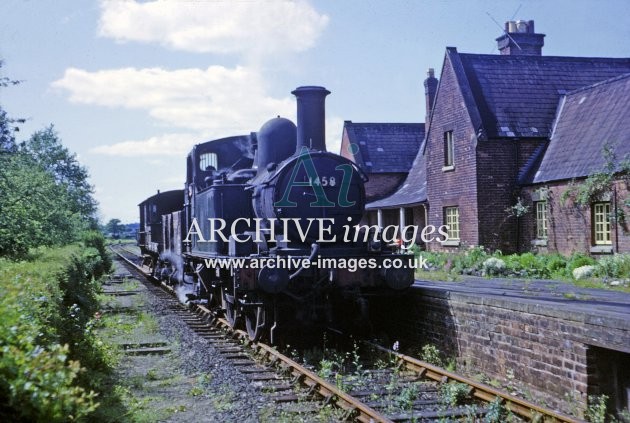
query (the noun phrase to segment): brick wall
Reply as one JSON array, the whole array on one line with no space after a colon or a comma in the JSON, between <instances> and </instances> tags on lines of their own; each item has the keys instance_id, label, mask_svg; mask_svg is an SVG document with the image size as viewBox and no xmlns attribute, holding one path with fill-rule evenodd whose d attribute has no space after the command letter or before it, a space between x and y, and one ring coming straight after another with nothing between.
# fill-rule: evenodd
<instances>
[{"instance_id":1,"label":"brick wall","mask_svg":"<svg viewBox=\"0 0 630 423\"><path fill-rule=\"evenodd\" d=\"M467 373L470 377L481 374L507 384L512 380L530 399L566 413L578 410L581 414L586 407L587 396L606 392L602 382L613 378L605 369L605 354L615 350L627 361L630 351L630 321L622 318L604 318L574 310L564 311L532 301L513 302L507 299L450 292L428 288L414 288L410 294L395 300L395 304L384 300L372 308L372 321L384 326L375 329L387 334L385 342L392 344L397 340L405 352L418 357L420 346L429 343L436 345L446 356L457 357L458 372Z\"/></svg>"},{"instance_id":2,"label":"brick wall","mask_svg":"<svg viewBox=\"0 0 630 423\"><path fill-rule=\"evenodd\" d=\"M517 160L517 142L505 140L479 141L477 148L477 180L479 223L479 244L492 250L499 249L503 252L511 253L515 251L516 218L510 216L506 210L517 202L515 192L518 167Z\"/></svg>"},{"instance_id":3,"label":"brick wall","mask_svg":"<svg viewBox=\"0 0 630 423\"><path fill-rule=\"evenodd\" d=\"M441 75L438 95L436 99L426 150L427 172L427 195L430 206L428 224L438 227L444 224L444 207L458 206L460 218L460 236L462 244L477 245L479 238L477 227L478 218L477 201L475 133L469 114L464 105L464 100L459 89L451 64L447 58ZM454 170L444 172L444 135L445 131L453 131L454 145ZM430 243L429 250L453 250L453 247L443 247L438 243Z\"/></svg>"},{"instance_id":4,"label":"brick wall","mask_svg":"<svg viewBox=\"0 0 630 423\"><path fill-rule=\"evenodd\" d=\"M520 195L517 183L519 173L527 166L536 150L543 141L536 139L506 140L494 140L479 142L477 146L477 182L479 221L479 244L492 250L498 249L505 253L513 253L524 249L517 249L517 241L522 238L517 229L517 218L511 215L507 210L516 204Z\"/></svg>"},{"instance_id":5,"label":"brick wall","mask_svg":"<svg viewBox=\"0 0 630 423\"><path fill-rule=\"evenodd\" d=\"M569 181L562 181L545 185L525 187L522 191L522 198L530 208L531 212L526 214L521 221L522 246L523 250L536 250L542 252L557 252L568 255L574 252L589 253L592 245L591 216L591 207L579 207L574 204L571 198L562 201L562 195L569 187ZM535 229L536 225L532 197L536 191L542 187L548 188L548 239L547 246L538 246L532 247L531 241L536 238ZM614 222L611 225L611 233L613 252L630 252L630 228L628 223ZM630 221L630 208L624 205L625 199L630 197L627 186L621 181L616 181L613 193L610 197L613 210L615 206L623 211L627 221Z\"/></svg>"},{"instance_id":6,"label":"brick wall","mask_svg":"<svg viewBox=\"0 0 630 423\"><path fill-rule=\"evenodd\" d=\"M405 179L407 175L404 173L380 173L378 174L369 174L369 179L365 186L366 192L366 197L368 202L383 198L395 192L398 187Z\"/></svg>"}]
</instances>

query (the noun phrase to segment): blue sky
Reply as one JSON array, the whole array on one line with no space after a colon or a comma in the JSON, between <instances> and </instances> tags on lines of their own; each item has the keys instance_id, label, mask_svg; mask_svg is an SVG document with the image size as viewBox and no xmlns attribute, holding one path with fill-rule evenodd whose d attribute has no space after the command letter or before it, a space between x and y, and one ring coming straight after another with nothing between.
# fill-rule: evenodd
<instances>
[{"instance_id":1,"label":"blue sky","mask_svg":"<svg viewBox=\"0 0 630 423\"><path fill-rule=\"evenodd\" d=\"M329 149L338 151L343 121L368 122L422 122L425 116L423 82L428 67L440 70L446 45L456 47L462 52L497 54L494 39L502 33L489 14L501 24L509 18L535 20L537 32L546 33L544 55L630 57L630 0L583 1L567 0L545 1L402 1L323 0L319 1L225 1L203 0L124 1L50 0L32 1L3 0L0 4L0 57L6 62L0 73L25 82L0 91L0 103L11 116L27 118L18 140L53 122L65 145L78 154L80 161L89 168L104 221L117 216L125 222L136 221L137 204L156 191L183 187L185 155L193 144L215 138L257 131L266 120L279 114L294 119L296 109L290 91L300 85L323 85L333 92L327 99L327 130Z\"/></svg>"}]
</instances>

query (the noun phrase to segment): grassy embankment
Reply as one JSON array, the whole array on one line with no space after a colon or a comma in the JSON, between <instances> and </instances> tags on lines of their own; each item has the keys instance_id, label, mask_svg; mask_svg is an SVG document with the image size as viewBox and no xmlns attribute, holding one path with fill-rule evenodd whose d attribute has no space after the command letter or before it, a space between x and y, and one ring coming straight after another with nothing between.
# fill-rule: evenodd
<instances>
[{"instance_id":1,"label":"grassy embankment","mask_svg":"<svg viewBox=\"0 0 630 423\"><path fill-rule=\"evenodd\" d=\"M100 413L120 406L116 397L111 394L113 355L108 346L98 340L95 334L99 306L97 296L100 291L99 278L111 268L111 260L106 251L101 234L88 233L80 243L58 248L41 248L32 250L27 260L16 262L0 258L0 383L0 421L36 421L57 422L95 420L100 421L108 419Z\"/></svg>"}]
</instances>

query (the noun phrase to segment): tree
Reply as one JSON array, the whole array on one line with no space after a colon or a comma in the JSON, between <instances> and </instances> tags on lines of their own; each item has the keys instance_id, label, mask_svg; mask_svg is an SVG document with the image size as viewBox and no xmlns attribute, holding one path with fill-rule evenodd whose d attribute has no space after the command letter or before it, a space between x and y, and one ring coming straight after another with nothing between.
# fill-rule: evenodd
<instances>
[{"instance_id":1,"label":"tree","mask_svg":"<svg viewBox=\"0 0 630 423\"><path fill-rule=\"evenodd\" d=\"M89 183L87 169L79 164L75 155L62 145L59 137L52 124L46 128L36 132L26 141L20 144L20 150L28 154L47 172L52 175L56 183L64 188L67 194L68 207L71 211L80 215L95 228L96 221L95 216L97 204L93 197L93 188Z\"/></svg>"},{"instance_id":2,"label":"tree","mask_svg":"<svg viewBox=\"0 0 630 423\"><path fill-rule=\"evenodd\" d=\"M13 126L17 123L23 123L25 119L14 119L10 118L0 105L0 153L15 151L17 147L13 133L19 130L18 126ZM11 79L7 77L0 77L0 88L19 84L20 81ZM3 61L0 59L0 69L3 65Z\"/></svg>"},{"instance_id":3,"label":"tree","mask_svg":"<svg viewBox=\"0 0 630 423\"><path fill-rule=\"evenodd\" d=\"M121 222L118 218L113 218L106 224L106 228L107 232L111 233L114 237L118 237L120 233L121 228L120 224Z\"/></svg>"},{"instance_id":4,"label":"tree","mask_svg":"<svg viewBox=\"0 0 630 423\"><path fill-rule=\"evenodd\" d=\"M31 247L43 245L61 245L79 239L85 229L96 227L96 202L92 196L93 190L88 181L88 172L63 145L52 125L34 134L26 141L16 145L14 133L18 130L16 124L24 121L9 118L4 110L0 106L0 255L12 258L23 258ZM5 77L0 77L0 89L20 83Z\"/></svg>"}]
</instances>

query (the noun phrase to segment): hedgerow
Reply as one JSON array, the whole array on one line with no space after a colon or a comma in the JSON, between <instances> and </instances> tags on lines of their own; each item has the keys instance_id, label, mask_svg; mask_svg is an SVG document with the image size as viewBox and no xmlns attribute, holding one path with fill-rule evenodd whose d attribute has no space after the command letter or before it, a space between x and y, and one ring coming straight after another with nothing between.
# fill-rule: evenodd
<instances>
[{"instance_id":1,"label":"hedgerow","mask_svg":"<svg viewBox=\"0 0 630 423\"><path fill-rule=\"evenodd\" d=\"M59 422L83 420L96 410L98 403L100 375L108 374L110 366L106 356L95 341L92 331L94 313L98 310L97 294L100 286L95 278L109 270L111 262L104 249L99 249L98 235L90 234L84 243L58 248L39 248L31 252L31 260L18 262L0 259L0 338L0 421L36 421Z\"/></svg>"}]
</instances>

